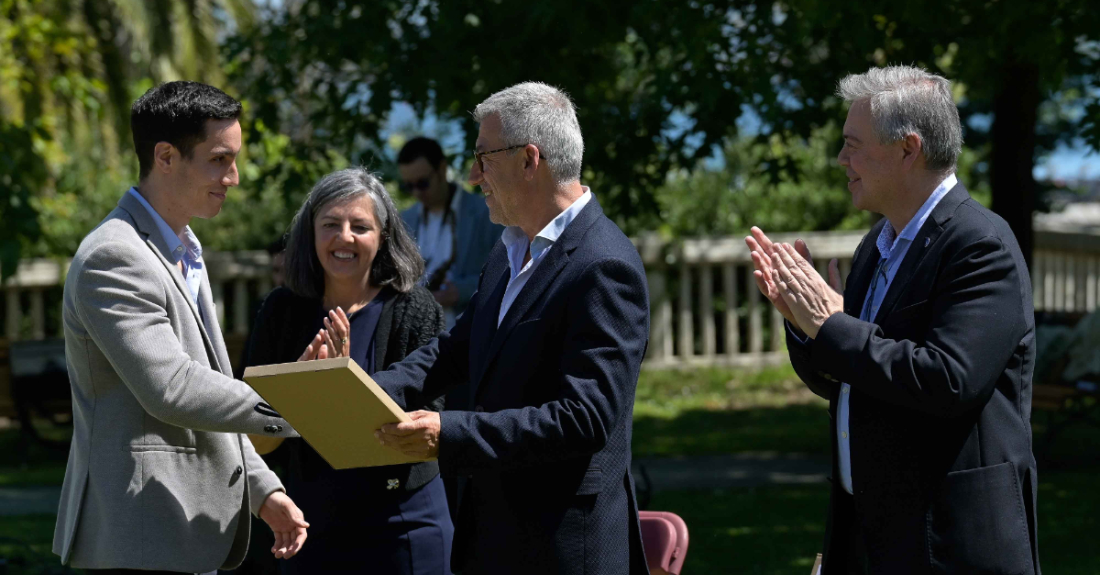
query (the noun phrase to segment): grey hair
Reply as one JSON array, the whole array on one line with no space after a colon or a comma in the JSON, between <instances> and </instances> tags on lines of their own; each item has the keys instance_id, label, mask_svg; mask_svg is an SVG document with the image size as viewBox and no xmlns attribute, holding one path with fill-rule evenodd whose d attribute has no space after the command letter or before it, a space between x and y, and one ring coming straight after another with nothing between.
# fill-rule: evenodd
<instances>
[{"instance_id":1,"label":"grey hair","mask_svg":"<svg viewBox=\"0 0 1100 575\"><path fill-rule=\"evenodd\" d=\"M920 137L928 168L933 171L951 172L955 171L962 144L962 133L958 110L953 100L950 81L919 68L906 66L891 66L883 68L872 68L865 73L848 75L838 83L837 96L850 103L868 99L876 135L881 143L894 143L913 133Z\"/></svg>"},{"instance_id":2,"label":"grey hair","mask_svg":"<svg viewBox=\"0 0 1100 575\"><path fill-rule=\"evenodd\" d=\"M505 146L535 145L544 157L554 181L561 184L579 181L581 173L584 144L575 105L570 97L560 89L538 82L527 82L517 84L493 94L475 108L473 115L475 121L480 123L489 116L496 115L502 123L502 135Z\"/></svg>"},{"instance_id":3,"label":"grey hair","mask_svg":"<svg viewBox=\"0 0 1100 575\"><path fill-rule=\"evenodd\" d=\"M293 292L303 297L320 298L324 293L324 273L315 250L314 220L324 207L335 202L343 202L365 195L371 199L375 217L381 229L381 241L370 271L370 283L375 286L389 286L401 293L407 293L414 287L424 270L424 262L415 243L408 232L393 201L378 177L360 166L333 172L322 178L313 188L292 221L286 248L286 285Z\"/></svg>"}]
</instances>

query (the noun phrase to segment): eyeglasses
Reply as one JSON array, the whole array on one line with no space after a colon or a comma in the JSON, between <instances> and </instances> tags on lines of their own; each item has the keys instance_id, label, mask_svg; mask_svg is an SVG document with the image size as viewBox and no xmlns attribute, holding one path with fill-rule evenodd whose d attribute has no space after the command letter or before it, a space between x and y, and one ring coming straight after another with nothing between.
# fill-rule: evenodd
<instances>
[{"instance_id":1,"label":"eyeglasses","mask_svg":"<svg viewBox=\"0 0 1100 575\"><path fill-rule=\"evenodd\" d=\"M484 172L484 167L482 158L487 155L516 149L525 147L530 144L522 144L484 152L473 151L474 161L478 164L479 171ZM549 158L540 150L538 150L539 156L543 159L549 161Z\"/></svg>"},{"instance_id":2,"label":"eyeglasses","mask_svg":"<svg viewBox=\"0 0 1100 575\"><path fill-rule=\"evenodd\" d=\"M431 176L426 176L411 182L405 181L401 181L398 183L398 187L402 192L407 193L413 190L421 191L426 190L431 186Z\"/></svg>"}]
</instances>

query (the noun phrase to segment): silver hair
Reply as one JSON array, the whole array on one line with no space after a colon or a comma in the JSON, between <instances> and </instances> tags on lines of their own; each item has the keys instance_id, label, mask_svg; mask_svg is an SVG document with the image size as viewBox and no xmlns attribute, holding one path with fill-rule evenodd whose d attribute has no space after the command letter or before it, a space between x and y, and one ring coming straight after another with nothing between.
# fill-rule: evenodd
<instances>
[{"instance_id":1,"label":"silver hair","mask_svg":"<svg viewBox=\"0 0 1100 575\"><path fill-rule=\"evenodd\" d=\"M517 84L493 94L475 108L473 115L475 121L480 123L489 116L496 115L502 123L502 135L505 146L535 145L543 156L556 183L562 184L580 180L584 143L574 104L569 95L557 88L538 82L526 82Z\"/></svg>"},{"instance_id":2,"label":"silver hair","mask_svg":"<svg viewBox=\"0 0 1100 575\"><path fill-rule=\"evenodd\" d=\"M865 73L848 75L838 83L837 96L850 103L869 99L871 115L876 135L881 143L896 143L912 133L920 137L927 166L932 171L954 172L962 145L962 133L958 110L953 100L950 81L919 68L907 66L891 66L883 68L872 68Z\"/></svg>"},{"instance_id":3,"label":"silver hair","mask_svg":"<svg viewBox=\"0 0 1100 575\"><path fill-rule=\"evenodd\" d=\"M360 166L329 173L315 185L292 221L286 248L286 283L290 290L303 297L320 298L324 293L324 273L316 253L314 220L324 207L335 202L343 202L365 195L371 199L375 217L381 229L381 242L370 271L370 283L376 286L390 286L398 292L406 293L414 287L424 270L424 262L415 243L408 232L393 201L378 177Z\"/></svg>"}]
</instances>

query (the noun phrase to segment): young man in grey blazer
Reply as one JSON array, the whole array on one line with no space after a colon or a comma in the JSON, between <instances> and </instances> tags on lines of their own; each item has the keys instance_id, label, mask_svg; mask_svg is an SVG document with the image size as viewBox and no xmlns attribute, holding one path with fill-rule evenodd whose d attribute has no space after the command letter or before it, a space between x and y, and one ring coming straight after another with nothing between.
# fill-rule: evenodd
<instances>
[{"instance_id":1,"label":"young man in grey blazer","mask_svg":"<svg viewBox=\"0 0 1100 575\"><path fill-rule=\"evenodd\" d=\"M132 106L131 127L140 167L140 184L125 193L116 207L80 244L65 281L63 315L67 361L73 395L74 431L52 548L66 565L112 573L130 570L199 573L237 566L244 557L249 538L249 511L264 519L275 533L275 557L292 557L305 542L307 522L243 434L295 437L294 429L265 406L249 385L233 379L198 241L187 225L193 217L211 218L219 212L229 187L239 183L235 159L241 147L240 103L215 88L192 82L172 82L151 89Z\"/></svg>"}]
</instances>

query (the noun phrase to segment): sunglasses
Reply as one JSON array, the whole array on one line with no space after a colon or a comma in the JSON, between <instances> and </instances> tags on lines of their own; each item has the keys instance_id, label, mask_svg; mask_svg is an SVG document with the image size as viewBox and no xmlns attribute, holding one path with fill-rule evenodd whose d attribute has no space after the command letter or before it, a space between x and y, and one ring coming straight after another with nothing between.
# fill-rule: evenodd
<instances>
[{"instance_id":1,"label":"sunglasses","mask_svg":"<svg viewBox=\"0 0 1100 575\"><path fill-rule=\"evenodd\" d=\"M427 190L431 184L431 176L427 176L411 182L403 181L398 182L398 188L403 192L407 193L413 190L422 191Z\"/></svg>"}]
</instances>

